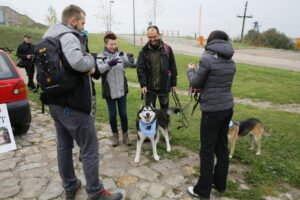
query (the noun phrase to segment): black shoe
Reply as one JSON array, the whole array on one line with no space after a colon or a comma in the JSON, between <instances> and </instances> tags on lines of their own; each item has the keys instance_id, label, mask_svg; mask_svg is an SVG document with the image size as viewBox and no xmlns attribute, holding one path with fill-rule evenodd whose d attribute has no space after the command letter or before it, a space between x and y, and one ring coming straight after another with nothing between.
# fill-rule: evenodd
<instances>
[{"instance_id":1,"label":"black shoe","mask_svg":"<svg viewBox=\"0 0 300 200\"><path fill-rule=\"evenodd\" d=\"M103 190L102 192L95 196L87 199L90 200L121 200L123 197L122 193L118 192L114 193L111 193L106 190Z\"/></svg>"},{"instance_id":2,"label":"black shoe","mask_svg":"<svg viewBox=\"0 0 300 200\"><path fill-rule=\"evenodd\" d=\"M213 184L212 183L212 188L216 190L216 191L220 193L224 193L225 191L225 189L219 189Z\"/></svg>"},{"instance_id":3,"label":"black shoe","mask_svg":"<svg viewBox=\"0 0 300 200\"><path fill-rule=\"evenodd\" d=\"M33 89L32 90L33 93L37 93L39 91L35 88Z\"/></svg>"},{"instance_id":4,"label":"black shoe","mask_svg":"<svg viewBox=\"0 0 300 200\"><path fill-rule=\"evenodd\" d=\"M198 194L194 192L194 187L190 186L191 187L188 187L187 191L189 195L190 195L201 200L210 200L210 198L206 198L201 196Z\"/></svg>"},{"instance_id":5,"label":"black shoe","mask_svg":"<svg viewBox=\"0 0 300 200\"><path fill-rule=\"evenodd\" d=\"M76 194L80 188L81 186L81 182L78 178L77 183L77 187L74 189L70 190L66 190L65 192L66 200L74 200L76 195Z\"/></svg>"}]
</instances>

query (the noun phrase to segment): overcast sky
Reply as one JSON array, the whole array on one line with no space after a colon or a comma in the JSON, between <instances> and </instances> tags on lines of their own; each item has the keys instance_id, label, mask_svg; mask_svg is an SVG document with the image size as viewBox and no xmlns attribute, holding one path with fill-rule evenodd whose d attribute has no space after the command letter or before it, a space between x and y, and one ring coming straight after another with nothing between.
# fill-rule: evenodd
<instances>
[{"instance_id":1,"label":"overcast sky","mask_svg":"<svg viewBox=\"0 0 300 200\"><path fill-rule=\"evenodd\" d=\"M179 31L181 35L193 35L199 32L199 16L200 4L202 9L201 26L201 32L206 38L211 31L218 29L226 31L232 38L241 35L242 19L235 16L243 14L246 0L157 0L157 9L156 24L162 30ZM247 15L253 15L253 19L246 19L245 33L253 27L253 22L258 20L260 27L260 32L273 27L293 38L300 37L300 14L299 10L300 6L300 0L248 0L248 6ZM102 11L100 7L100 0L38 0L0 0L0 5L4 5L9 6L21 13L27 15L37 22L46 23L45 17L48 9L51 5L56 9L59 20L62 10L69 4L75 4L83 8L87 12L86 21L86 29L90 32L101 32L106 31L101 19L97 19L96 14ZM114 21L111 29L117 33L133 33L133 0L115 0L111 5L111 10ZM154 0L135 0L136 26L136 32L141 33L153 19L151 12ZM110 0L101 0L108 2Z\"/></svg>"}]
</instances>

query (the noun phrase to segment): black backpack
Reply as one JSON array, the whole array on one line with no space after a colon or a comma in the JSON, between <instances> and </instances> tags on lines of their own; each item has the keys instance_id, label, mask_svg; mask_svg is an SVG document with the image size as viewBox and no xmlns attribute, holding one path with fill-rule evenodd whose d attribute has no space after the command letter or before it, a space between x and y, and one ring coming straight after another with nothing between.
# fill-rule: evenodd
<instances>
[{"instance_id":1,"label":"black backpack","mask_svg":"<svg viewBox=\"0 0 300 200\"><path fill-rule=\"evenodd\" d=\"M60 36L54 38L52 37L47 37L42 39L36 44L34 49L35 55L35 59L37 70L37 78L38 84L41 89L44 96L54 97L65 94L74 88L76 81L72 74L72 70L67 61L62 51L61 44L59 38L63 35L58 35Z\"/></svg>"}]
</instances>

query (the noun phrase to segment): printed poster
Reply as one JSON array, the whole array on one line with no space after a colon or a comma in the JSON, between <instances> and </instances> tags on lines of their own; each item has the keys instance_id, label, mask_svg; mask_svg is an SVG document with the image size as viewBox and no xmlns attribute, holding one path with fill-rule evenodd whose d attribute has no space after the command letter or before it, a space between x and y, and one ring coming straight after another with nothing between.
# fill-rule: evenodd
<instances>
[{"instance_id":1,"label":"printed poster","mask_svg":"<svg viewBox=\"0 0 300 200\"><path fill-rule=\"evenodd\" d=\"M16 145L15 142L14 137L11 126L6 104L0 104L0 153L3 153L14 150L16 149Z\"/></svg>"}]
</instances>

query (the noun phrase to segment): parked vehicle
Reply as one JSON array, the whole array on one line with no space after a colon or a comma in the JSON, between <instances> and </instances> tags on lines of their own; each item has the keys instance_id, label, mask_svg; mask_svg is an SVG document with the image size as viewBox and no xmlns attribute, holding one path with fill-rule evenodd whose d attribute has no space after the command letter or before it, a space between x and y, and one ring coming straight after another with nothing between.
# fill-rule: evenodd
<instances>
[{"instance_id":1,"label":"parked vehicle","mask_svg":"<svg viewBox=\"0 0 300 200\"><path fill-rule=\"evenodd\" d=\"M8 109L10 120L14 134L25 134L28 130L30 126L31 120L31 115L28 97L27 94L26 85L18 69L7 53L0 48L0 104L6 104Z\"/></svg>"}]
</instances>

